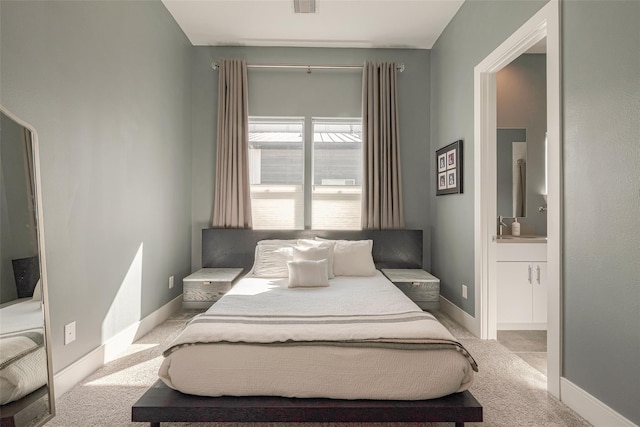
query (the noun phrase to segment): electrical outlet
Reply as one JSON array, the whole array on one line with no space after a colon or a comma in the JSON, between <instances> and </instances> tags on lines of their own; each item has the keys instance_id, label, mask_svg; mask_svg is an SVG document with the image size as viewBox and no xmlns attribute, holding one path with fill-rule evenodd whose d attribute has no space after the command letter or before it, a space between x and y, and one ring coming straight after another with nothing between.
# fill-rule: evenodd
<instances>
[{"instance_id":1,"label":"electrical outlet","mask_svg":"<svg viewBox=\"0 0 640 427\"><path fill-rule=\"evenodd\" d=\"M75 321L65 325L64 330L64 345L67 345L76 340L76 323Z\"/></svg>"},{"instance_id":2,"label":"electrical outlet","mask_svg":"<svg viewBox=\"0 0 640 427\"><path fill-rule=\"evenodd\" d=\"M174 277L173 275L169 277L169 289L172 289L174 286Z\"/></svg>"},{"instance_id":3,"label":"electrical outlet","mask_svg":"<svg viewBox=\"0 0 640 427\"><path fill-rule=\"evenodd\" d=\"M462 297L465 299L467 299L467 287L466 285L462 285Z\"/></svg>"}]
</instances>

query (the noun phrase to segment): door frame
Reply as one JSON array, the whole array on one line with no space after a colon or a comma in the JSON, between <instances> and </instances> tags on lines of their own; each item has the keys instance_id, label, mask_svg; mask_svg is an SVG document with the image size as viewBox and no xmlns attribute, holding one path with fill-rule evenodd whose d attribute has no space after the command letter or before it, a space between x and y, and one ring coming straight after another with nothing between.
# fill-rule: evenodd
<instances>
[{"instance_id":1,"label":"door frame","mask_svg":"<svg viewBox=\"0 0 640 427\"><path fill-rule=\"evenodd\" d=\"M561 169L562 154L561 137L561 109L560 14L559 0L552 0L474 68L474 170L476 189L474 197L474 232L476 318L482 339L495 339L497 334L496 235L497 224L496 163L496 138L497 120L496 73L541 40L546 38L547 52L546 62L547 84L547 259L548 274L547 389L555 397L560 398L560 384L562 352L561 318L562 260L562 192Z\"/></svg>"}]
</instances>

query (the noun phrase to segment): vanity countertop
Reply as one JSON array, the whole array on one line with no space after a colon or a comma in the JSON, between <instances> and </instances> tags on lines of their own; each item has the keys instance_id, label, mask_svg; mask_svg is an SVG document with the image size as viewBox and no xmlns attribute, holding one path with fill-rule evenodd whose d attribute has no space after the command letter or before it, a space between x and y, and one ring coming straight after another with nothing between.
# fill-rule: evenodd
<instances>
[{"instance_id":1,"label":"vanity countertop","mask_svg":"<svg viewBox=\"0 0 640 427\"><path fill-rule=\"evenodd\" d=\"M547 243L547 236L524 235L518 236L506 235L501 236L497 236L497 242L500 243Z\"/></svg>"}]
</instances>

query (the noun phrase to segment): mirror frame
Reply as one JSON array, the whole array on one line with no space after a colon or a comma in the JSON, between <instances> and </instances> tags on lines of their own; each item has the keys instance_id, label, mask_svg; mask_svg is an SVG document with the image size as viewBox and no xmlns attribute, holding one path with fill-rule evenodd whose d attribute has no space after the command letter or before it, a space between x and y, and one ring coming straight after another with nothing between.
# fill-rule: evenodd
<instances>
[{"instance_id":1,"label":"mirror frame","mask_svg":"<svg viewBox=\"0 0 640 427\"><path fill-rule=\"evenodd\" d=\"M32 139L33 159L33 167L35 190L35 202L37 206L37 237L40 267L40 276L42 288L42 300L44 327L45 331L44 337L47 365L47 377L49 397L49 414L39 420L33 427L44 425L55 416L55 403L54 380L51 347L48 292L48 286L44 237L44 228L43 207L41 189L40 158L38 134L33 126L18 117L0 103L0 111L19 125L31 132Z\"/></svg>"}]
</instances>

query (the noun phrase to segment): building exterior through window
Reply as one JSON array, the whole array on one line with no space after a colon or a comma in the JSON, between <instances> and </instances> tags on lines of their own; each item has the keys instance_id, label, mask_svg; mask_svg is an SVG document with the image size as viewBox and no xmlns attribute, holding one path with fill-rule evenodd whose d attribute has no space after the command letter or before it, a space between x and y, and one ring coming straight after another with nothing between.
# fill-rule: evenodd
<instances>
[{"instance_id":1,"label":"building exterior through window","mask_svg":"<svg viewBox=\"0 0 640 427\"><path fill-rule=\"evenodd\" d=\"M305 138L305 121L301 118L265 118L249 117L249 160L253 223L254 229L305 229L305 210L310 210L310 229L360 229L362 174L362 130L361 119L311 119L311 138ZM305 174L305 166L310 169L311 173ZM308 151L311 155L305 156Z\"/></svg>"}]
</instances>

